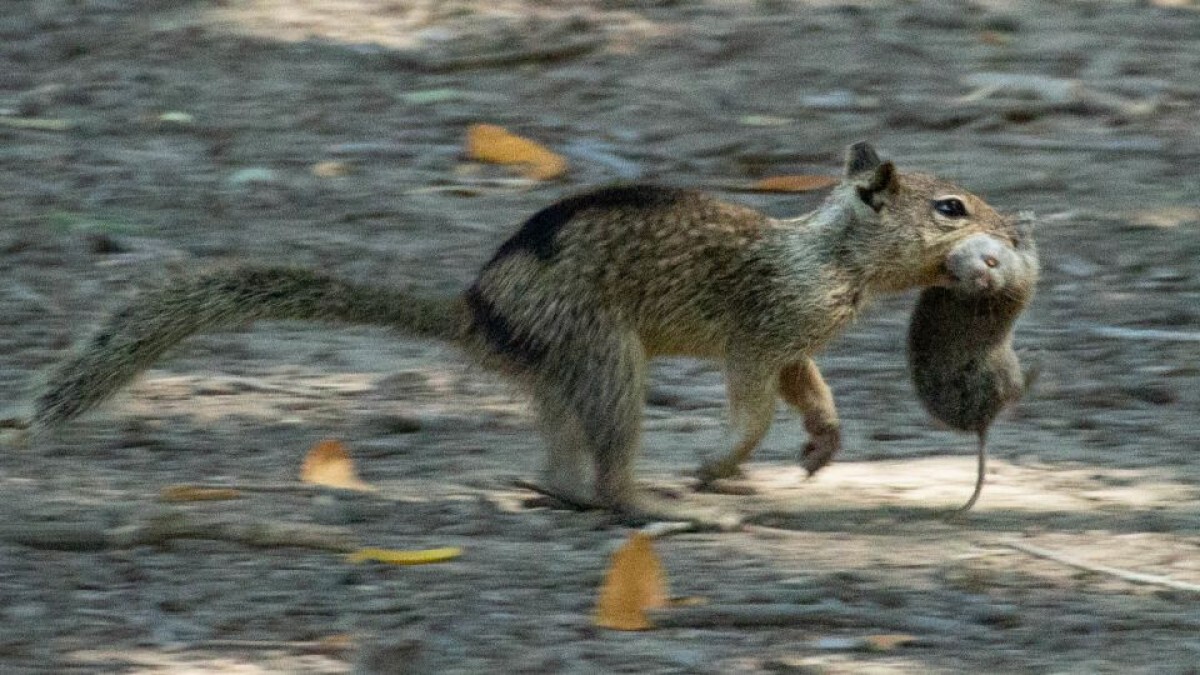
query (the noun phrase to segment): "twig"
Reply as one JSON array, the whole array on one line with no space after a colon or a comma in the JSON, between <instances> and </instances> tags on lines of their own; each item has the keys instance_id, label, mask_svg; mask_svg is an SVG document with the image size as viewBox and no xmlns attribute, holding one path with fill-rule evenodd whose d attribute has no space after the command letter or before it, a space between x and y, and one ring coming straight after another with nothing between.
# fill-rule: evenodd
<instances>
[{"instance_id":1,"label":"twig","mask_svg":"<svg viewBox=\"0 0 1200 675\"><path fill-rule=\"evenodd\" d=\"M201 649L268 650L282 650L318 654L342 652L356 647L355 643L350 640L341 641L334 639L293 641L259 640L208 640L194 644L192 647Z\"/></svg>"},{"instance_id":2,"label":"twig","mask_svg":"<svg viewBox=\"0 0 1200 675\"><path fill-rule=\"evenodd\" d=\"M1082 139L1060 138L1042 138L1031 136L1009 135L994 135L980 138L980 143L984 146L1047 151L1112 152L1135 153L1161 153L1168 148L1165 142L1155 138L1142 137L1122 138L1096 138Z\"/></svg>"},{"instance_id":3,"label":"twig","mask_svg":"<svg viewBox=\"0 0 1200 675\"><path fill-rule=\"evenodd\" d=\"M303 494L329 494L348 497L367 497L387 500L389 498L376 492L297 482L293 483L285 482L273 483L238 482L213 482L178 484L168 486L165 490L230 490L246 492L264 492L268 493L291 492Z\"/></svg>"},{"instance_id":4,"label":"twig","mask_svg":"<svg viewBox=\"0 0 1200 675\"><path fill-rule=\"evenodd\" d=\"M606 509L598 504L581 500L577 497L564 495L554 490L525 479L518 478L513 480L512 484L516 487L534 492L553 502L557 507L579 511L601 511ZM640 531L652 538L661 538L675 534L692 533L707 529L699 523L687 521L659 521L649 523L643 526Z\"/></svg>"},{"instance_id":5,"label":"twig","mask_svg":"<svg viewBox=\"0 0 1200 675\"><path fill-rule=\"evenodd\" d=\"M983 628L950 619L916 616L888 609L852 607L833 601L813 605L771 604L749 604L709 605L650 611L649 617L654 626L661 628L733 628L810 626L816 625L883 628L916 633L935 633L977 638L987 637L991 633Z\"/></svg>"},{"instance_id":6,"label":"twig","mask_svg":"<svg viewBox=\"0 0 1200 675\"><path fill-rule=\"evenodd\" d=\"M1017 542L1004 542L1003 545L1036 557L1042 558L1087 571L1111 576L1134 583L1160 586L1172 589L1196 593L1200 593L1200 585L1176 580L1163 576L1139 573L1112 567L1087 563L1056 552Z\"/></svg>"},{"instance_id":7,"label":"twig","mask_svg":"<svg viewBox=\"0 0 1200 675\"><path fill-rule=\"evenodd\" d=\"M556 502L562 508L579 511L593 511L602 509L598 504L588 502L572 496L568 496L529 480L517 478L512 481L513 486L522 489L531 491Z\"/></svg>"},{"instance_id":8,"label":"twig","mask_svg":"<svg viewBox=\"0 0 1200 675\"><path fill-rule=\"evenodd\" d=\"M1200 342L1200 333L1157 329L1141 329L1090 323L1075 323L1074 326L1096 336L1123 339L1140 340L1151 340L1173 342Z\"/></svg>"},{"instance_id":9,"label":"twig","mask_svg":"<svg viewBox=\"0 0 1200 675\"><path fill-rule=\"evenodd\" d=\"M39 131L69 131L72 127L72 123L67 120L58 119L26 118L0 116L0 126L6 126L12 128Z\"/></svg>"},{"instance_id":10,"label":"twig","mask_svg":"<svg viewBox=\"0 0 1200 675\"><path fill-rule=\"evenodd\" d=\"M255 547L299 547L350 553L358 548L350 531L344 528L271 520L249 520L239 517L220 517L192 514L177 510L167 510L136 523L106 530L96 527L95 522L11 522L0 525L0 539L40 549L86 551L127 548L143 545L158 545L173 539L203 539L227 541Z\"/></svg>"},{"instance_id":11,"label":"twig","mask_svg":"<svg viewBox=\"0 0 1200 675\"><path fill-rule=\"evenodd\" d=\"M479 68L489 68L504 67L533 63L546 64L578 57L594 50L602 45L602 40L594 36L580 36L561 41L556 44L542 44L534 46L524 46L511 49L500 49L467 54L445 55L417 54L410 58L400 60L405 63L427 71L438 72L448 72Z\"/></svg>"}]
</instances>

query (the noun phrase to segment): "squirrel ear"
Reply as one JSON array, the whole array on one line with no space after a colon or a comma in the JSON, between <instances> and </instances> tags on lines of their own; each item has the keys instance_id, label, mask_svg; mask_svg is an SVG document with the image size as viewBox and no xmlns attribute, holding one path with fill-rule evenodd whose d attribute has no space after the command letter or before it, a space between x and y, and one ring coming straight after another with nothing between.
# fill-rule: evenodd
<instances>
[{"instance_id":1,"label":"squirrel ear","mask_svg":"<svg viewBox=\"0 0 1200 675\"><path fill-rule=\"evenodd\" d=\"M866 142L858 142L848 147L845 171L846 177L853 177L858 174L876 169L882 162L879 156L871 144Z\"/></svg>"},{"instance_id":2,"label":"squirrel ear","mask_svg":"<svg viewBox=\"0 0 1200 675\"><path fill-rule=\"evenodd\" d=\"M897 182L895 166L890 160L880 164L871 171L859 174L852 179L860 199L875 211L881 210L890 194L895 191Z\"/></svg>"}]
</instances>

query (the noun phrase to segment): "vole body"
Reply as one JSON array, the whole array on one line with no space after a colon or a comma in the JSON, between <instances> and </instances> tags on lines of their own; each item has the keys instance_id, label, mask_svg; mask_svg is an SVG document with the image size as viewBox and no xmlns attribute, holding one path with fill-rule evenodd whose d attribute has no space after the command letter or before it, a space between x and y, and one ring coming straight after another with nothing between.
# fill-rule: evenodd
<instances>
[{"instance_id":1,"label":"vole body","mask_svg":"<svg viewBox=\"0 0 1200 675\"><path fill-rule=\"evenodd\" d=\"M980 495L986 471L986 432L998 414L1021 397L1033 379L1023 371L1013 347L1014 322L1033 298L1039 271L1037 249L1027 217L1012 221L1005 231L974 235L957 244L946 257L946 278L941 285L928 288L921 293L912 316L908 334L908 355L910 371L919 399L933 417L953 429L976 433L978 440L978 473L974 494L961 510L970 510Z\"/></svg>"}]
</instances>

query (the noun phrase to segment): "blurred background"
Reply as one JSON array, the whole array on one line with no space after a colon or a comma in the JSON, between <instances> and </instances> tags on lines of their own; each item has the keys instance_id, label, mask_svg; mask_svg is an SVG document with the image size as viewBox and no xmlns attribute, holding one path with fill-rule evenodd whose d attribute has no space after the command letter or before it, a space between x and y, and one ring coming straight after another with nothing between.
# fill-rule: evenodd
<instances>
[{"instance_id":1,"label":"blurred background","mask_svg":"<svg viewBox=\"0 0 1200 675\"><path fill-rule=\"evenodd\" d=\"M669 572L687 578L673 591L734 602L800 577L840 599L962 619L991 632L942 636L926 649L865 654L807 647L823 628L654 632L635 637L597 632L586 621L612 532L603 516L521 508L498 476L534 475L542 455L521 398L437 347L361 327L330 329L278 324L195 339L105 409L26 450L0 454L0 484L10 522L123 524L154 509L161 485L212 478L259 481L292 479L306 446L326 435L346 440L366 478L409 501L355 516L292 494L204 508L353 527L366 538L403 549L461 542L478 557L428 571L344 571L328 552L256 551L221 541L78 554L0 542L0 663L5 670L334 672L421 657L427 671L600 672L1197 672L1200 618L1193 593L1138 587L994 548L1017 535L1087 560L1200 582L1200 28L1196 1L939 2L515 0L4 0L0 23L0 405L22 405L45 370L123 299L179 270L243 259L303 264L353 278L448 294L466 285L497 244L538 208L586 186L637 180L703 188L778 216L798 215L821 202L820 177L838 174L846 144L867 139L904 169L943 174L1005 211L1034 210L1043 271L1038 297L1019 325L1016 346L1041 353L1038 390L992 430L995 470L969 522L946 526L932 509L965 499L974 470L969 438L934 429L915 400L904 369L904 331L913 295L884 299L819 359L847 427L842 462L807 484L793 464L803 427L787 410L749 471L757 495L688 497L738 507L786 535L695 535L662 541ZM646 478L671 486L724 443L721 374L714 365L675 360L655 366L644 463ZM561 159L562 172L482 162L466 146L474 124L500 125ZM314 655L295 645L346 633L353 648ZM762 179L797 175L801 191L762 192ZM392 658L369 645L405 635ZM231 645L230 640L266 640L271 649Z\"/></svg>"}]
</instances>

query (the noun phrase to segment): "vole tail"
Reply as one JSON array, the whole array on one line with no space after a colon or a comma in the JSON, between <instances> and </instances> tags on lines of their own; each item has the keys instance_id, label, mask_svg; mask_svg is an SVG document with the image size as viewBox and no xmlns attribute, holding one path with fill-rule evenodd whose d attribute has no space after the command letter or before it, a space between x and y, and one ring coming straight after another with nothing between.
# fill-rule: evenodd
<instances>
[{"instance_id":1,"label":"vole tail","mask_svg":"<svg viewBox=\"0 0 1200 675\"><path fill-rule=\"evenodd\" d=\"M69 358L53 371L42 394L36 399L31 425L34 429L50 427L72 419L110 397L171 348L194 334L244 325L255 320L302 320L364 324L392 328L403 334L453 340L459 333L465 306L456 298L427 299L397 290L350 283L318 272L288 267L243 267L215 270L176 279L161 287L139 294L130 303L106 319L99 329Z\"/></svg>"},{"instance_id":2,"label":"vole tail","mask_svg":"<svg viewBox=\"0 0 1200 675\"><path fill-rule=\"evenodd\" d=\"M955 510L954 514L962 514L967 512L974 506L981 494L985 482L987 461L987 451L986 447L987 439L987 432L985 427L978 431L977 438L978 442L977 447L977 475L973 493L964 505Z\"/></svg>"}]
</instances>

